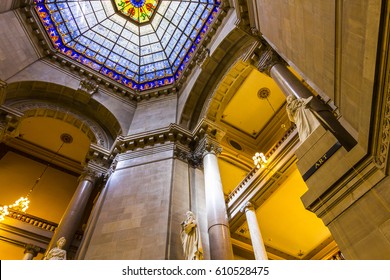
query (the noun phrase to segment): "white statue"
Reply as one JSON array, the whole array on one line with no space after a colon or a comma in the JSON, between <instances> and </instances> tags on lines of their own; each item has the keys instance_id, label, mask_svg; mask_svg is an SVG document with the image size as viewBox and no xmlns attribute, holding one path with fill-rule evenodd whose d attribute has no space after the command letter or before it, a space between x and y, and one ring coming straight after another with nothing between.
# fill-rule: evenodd
<instances>
[{"instance_id":1,"label":"white statue","mask_svg":"<svg viewBox=\"0 0 390 280\"><path fill-rule=\"evenodd\" d=\"M201 239L199 229L194 215L191 211L187 211L186 216L187 216L186 220L181 223L181 239L184 252L184 256L186 260L203 260L203 249L201 243Z\"/></svg>"},{"instance_id":2,"label":"white statue","mask_svg":"<svg viewBox=\"0 0 390 280\"><path fill-rule=\"evenodd\" d=\"M286 108L287 114L289 119L296 124L300 141L302 142L321 124L317 119L313 113L308 107L308 105L311 101L313 97L305 98L301 98L297 99L294 95L287 96L287 104Z\"/></svg>"},{"instance_id":3,"label":"white statue","mask_svg":"<svg viewBox=\"0 0 390 280\"><path fill-rule=\"evenodd\" d=\"M63 237L62 237L57 240L57 246L51 249L48 254L44 257L44 260L66 260L66 250L62 249L66 243L66 239Z\"/></svg>"}]
</instances>

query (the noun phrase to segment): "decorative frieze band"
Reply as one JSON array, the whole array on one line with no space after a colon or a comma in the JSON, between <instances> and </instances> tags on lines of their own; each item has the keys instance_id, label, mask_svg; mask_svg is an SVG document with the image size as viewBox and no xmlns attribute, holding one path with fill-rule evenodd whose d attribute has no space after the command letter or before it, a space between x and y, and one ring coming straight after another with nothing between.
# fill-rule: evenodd
<instances>
[{"instance_id":1,"label":"decorative frieze band","mask_svg":"<svg viewBox=\"0 0 390 280\"><path fill-rule=\"evenodd\" d=\"M175 145L174 155L175 157L188 163L194 167L201 167L202 158L205 151L210 152L212 151L218 154L222 151L218 143L222 138L225 132L213 124L211 121L204 119L199 124L192 132L176 124L172 124L165 128L145 133L128 136L119 136L117 139L112 152L115 155L120 153L124 153L157 145L167 143L174 143Z\"/></svg>"}]
</instances>

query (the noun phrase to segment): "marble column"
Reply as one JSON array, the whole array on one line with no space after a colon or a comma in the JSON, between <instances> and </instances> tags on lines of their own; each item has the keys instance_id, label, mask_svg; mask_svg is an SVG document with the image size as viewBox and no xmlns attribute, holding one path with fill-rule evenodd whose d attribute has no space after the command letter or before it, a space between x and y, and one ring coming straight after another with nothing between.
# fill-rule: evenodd
<instances>
[{"instance_id":1,"label":"marble column","mask_svg":"<svg viewBox=\"0 0 390 280\"><path fill-rule=\"evenodd\" d=\"M31 244L27 244L25 247L23 260L31 260L35 257L36 257L39 252L41 251L40 247Z\"/></svg>"},{"instance_id":2,"label":"marble column","mask_svg":"<svg viewBox=\"0 0 390 280\"><path fill-rule=\"evenodd\" d=\"M268 260L267 254L266 251L261 234L256 215L254 207L252 203L248 202L244 205L242 211L245 211L247 221L249 229L252 245L254 252L256 261L257 260Z\"/></svg>"},{"instance_id":3,"label":"marble column","mask_svg":"<svg viewBox=\"0 0 390 280\"><path fill-rule=\"evenodd\" d=\"M234 258L231 241L226 207L219 169L217 158L217 154L219 151L218 147L209 144L204 150L203 157L203 161L205 184L206 207L207 211L209 241L210 247L210 256L212 260L229 260Z\"/></svg>"},{"instance_id":4,"label":"marble column","mask_svg":"<svg viewBox=\"0 0 390 280\"><path fill-rule=\"evenodd\" d=\"M341 124L337 119L328 105L322 102L312 94L312 92L288 69L286 65L276 52L270 47L264 47L257 66L260 71L269 75L275 82L286 96L293 95L299 98L305 98L314 97L310 103L310 108L316 113L317 117L325 127L333 133L333 134L347 151L351 150L357 143L357 142Z\"/></svg>"},{"instance_id":5,"label":"marble column","mask_svg":"<svg viewBox=\"0 0 390 280\"><path fill-rule=\"evenodd\" d=\"M71 244L74 236L78 228L84 213L86 206L91 194L95 184L98 174L91 170L87 170L80 176L78 186L65 212L62 217L60 222L56 230L46 251L46 255L52 248L56 247L56 243L59 238L65 237L66 243L63 249L67 250Z\"/></svg>"}]
</instances>

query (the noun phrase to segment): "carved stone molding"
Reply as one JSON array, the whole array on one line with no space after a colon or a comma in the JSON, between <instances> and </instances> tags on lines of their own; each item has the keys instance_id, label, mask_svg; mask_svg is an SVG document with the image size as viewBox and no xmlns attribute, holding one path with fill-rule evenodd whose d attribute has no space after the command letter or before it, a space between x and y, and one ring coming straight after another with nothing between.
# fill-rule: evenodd
<instances>
[{"instance_id":1,"label":"carved stone molding","mask_svg":"<svg viewBox=\"0 0 390 280\"><path fill-rule=\"evenodd\" d=\"M78 90L86 93L92 96L92 95L98 91L99 85L94 81L90 79L83 78L80 82L78 89Z\"/></svg>"},{"instance_id":2,"label":"carved stone molding","mask_svg":"<svg viewBox=\"0 0 390 280\"><path fill-rule=\"evenodd\" d=\"M115 169L116 164L115 160L116 156L116 153L111 152L95 144L91 144L88 152L86 156L86 168L100 175L97 176L104 175L105 178L108 178Z\"/></svg>"},{"instance_id":3,"label":"carved stone molding","mask_svg":"<svg viewBox=\"0 0 390 280\"><path fill-rule=\"evenodd\" d=\"M378 146L374 161L378 169L382 169L387 166L389 150L390 134L390 73L388 76L386 96L384 98L384 107L380 126L381 130Z\"/></svg>"},{"instance_id":4,"label":"carved stone molding","mask_svg":"<svg viewBox=\"0 0 390 280\"><path fill-rule=\"evenodd\" d=\"M4 105L0 105L0 141L4 141L7 137L15 137L17 133L17 129L22 118L23 114L19 111Z\"/></svg>"},{"instance_id":5,"label":"carved stone molding","mask_svg":"<svg viewBox=\"0 0 390 280\"><path fill-rule=\"evenodd\" d=\"M169 143L173 143L176 145L174 153L175 157L188 163L194 167L201 167L202 163L201 162L204 151L210 152L212 151L218 154L222 151L218 143L221 140L225 133L222 129L218 127L209 120L202 120L194 130L193 132L189 131L182 127L176 124L172 124L165 128L143 133L127 136L118 136L114 145L112 153L114 156L118 154L150 147L161 144Z\"/></svg>"},{"instance_id":6,"label":"carved stone molding","mask_svg":"<svg viewBox=\"0 0 390 280\"><path fill-rule=\"evenodd\" d=\"M145 133L141 133L133 135L127 136L119 136L116 141L114 148L114 153L123 153L127 151L132 151L136 149L162 144L168 142L181 144L187 147L191 150L197 141L194 136L191 132L176 124L172 124L167 127L162 129L159 129Z\"/></svg>"},{"instance_id":7,"label":"carved stone molding","mask_svg":"<svg viewBox=\"0 0 390 280\"><path fill-rule=\"evenodd\" d=\"M187 163L193 168L203 168L203 153L191 151L181 148L183 147L176 146L175 148L174 155L176 158Z\"/></svg>"},{"instance_id":8,"label":"carved stone molding","mask_svg":"<svg viewBox=\"0 0 390 280\"><path fill-rule=\"evenodd\" d=\"M210 49L206 48L207 47L200 46L199 55L196 61L196 64L201 67L205 61L210 55Z\"/></svg>"}]
</instances>

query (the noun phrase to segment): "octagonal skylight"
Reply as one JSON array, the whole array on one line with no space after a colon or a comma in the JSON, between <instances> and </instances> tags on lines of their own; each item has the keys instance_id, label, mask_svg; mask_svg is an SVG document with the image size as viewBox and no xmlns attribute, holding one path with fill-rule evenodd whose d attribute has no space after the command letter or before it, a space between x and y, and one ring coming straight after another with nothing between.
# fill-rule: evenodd
<instances>
[{"instance_id":1,"label":"octagonal skylight","mask_svg":"<svg viewBox=\"0 0 390 280\"><path fill-rule=\"evenodd\" d=\"M35 9L55 48L61 53L136 91L141 91L173 84L181 75L198 45L206 33L220 9L221 0L176 0L172 1L158 0L138 0L143 3L155 3L157 8L149 17L150 21L139 22L135 19L126 18L114 5L117 0L35 0ZM137 0L122 0L129 1L137 2Z\"/></svg>"}]
</instances>

